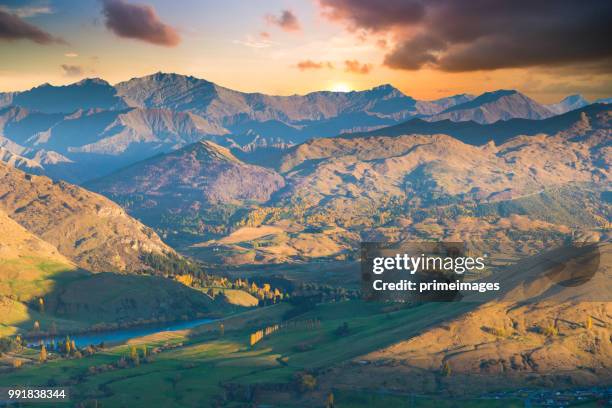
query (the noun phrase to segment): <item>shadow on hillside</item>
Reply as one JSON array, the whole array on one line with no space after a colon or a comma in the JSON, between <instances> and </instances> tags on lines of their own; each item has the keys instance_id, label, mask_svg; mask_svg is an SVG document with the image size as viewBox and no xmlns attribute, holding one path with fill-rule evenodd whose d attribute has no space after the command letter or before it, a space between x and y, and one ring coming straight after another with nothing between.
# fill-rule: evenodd
<instances>
[{"instance_id":1,"label":"shadow on hillside","mask_svg":"<svg viewBox=\"0 0 612 408\"><path fill-rule=\"evenodd\" d=\"M27 337L43 337L85 331L115 330L136 325L156 324L207 317L216 317L225 312L224 305L214 301L204 293L171 279L147 275L129 275L106 272L93 274L82 270L60 272L51 277L52 289L40 297L35 298L23 303L27 306L28 318L17 323L21 333ZM44 303L40 304L41 297Z\"/></svg>"}]
</instances>

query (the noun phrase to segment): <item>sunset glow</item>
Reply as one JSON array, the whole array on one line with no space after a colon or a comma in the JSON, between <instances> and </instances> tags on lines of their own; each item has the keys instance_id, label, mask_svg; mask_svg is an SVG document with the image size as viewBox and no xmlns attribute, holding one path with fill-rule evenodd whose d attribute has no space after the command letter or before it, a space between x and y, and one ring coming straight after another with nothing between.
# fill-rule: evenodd
<instances>
[{"instance_id":1,"label":"sunset glow","mask_svg":"<svg viewBox=\"0 0 612 408\"><path fill-rule=\"evenodd\" d=\"M86 77L99 77L114 83L160 71L196 76L236 90L282 95L301 94L319 90L362 90L389 83L414 98L431 100L447 95L464 93L477 94L494 89L516 89L541 102L552 103L569 94L579 93L591 100L608 96L612 91L606 44L594 44L586 50L580 45L580 38L558 50L539 52L550 40L524 42L522 30L499 33L503 42L491 49L500 51L482 58L471 43L459 44L456 38L448 38L445 50L426 49L419 55L416 33L444 36L452 34L440 31L438 21L418 20L420 15L410 18L410 8L404 9L401 2L382 9L359 10L359 2L331 0L288 2L274 0L265 2L186 0L178 7L168 0L30 0L24 1L0 0L0 12L12 27L21 27L21 31L0 35L0 91L25 90L45 82L57 85L72 83ZM442 9L431 10L432 18L442 20L456 15L457 31L470 28L469 16L451 2ZM510 54L516 41L535 48L524 52L531 56L527 62ZM544 14L553 36L560 26L554 15ZM484 42L498 38L484 31L479 34ZM397 14L400 25L394 23L385 13ZM582 16L597 15L597 5L604 2L594 2L592 13ZM503 17L493 16L499 19L499 26L508 26ZM486 30L497 25L489 24L477 29ZM521 17L532 18L519 10ZM138 20L128 18L134 12ZM506 42L510 48L502 50Z\"/></svg>"},{"instance_id":2,"label":"sunset glow","mask_svg":"<svg viewBox=\"0 0 612 408\"><path fill-rule=\"evenodd\" d=\"M335 83L330 89L331 91L336 92L348 92L352 91L351 87L346 83Z\"/></svg>"}]
</instances>

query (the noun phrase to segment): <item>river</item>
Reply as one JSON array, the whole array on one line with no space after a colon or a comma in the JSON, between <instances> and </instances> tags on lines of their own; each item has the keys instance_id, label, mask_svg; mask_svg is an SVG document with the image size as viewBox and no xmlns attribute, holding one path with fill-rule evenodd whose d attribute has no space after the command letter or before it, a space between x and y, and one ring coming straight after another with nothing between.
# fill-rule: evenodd
<instances>
[{"instance_id":1,"label":"river","mask_svg":"<svg viewBox=\"0 0 612 408\"><path fill-rule=\"evenodd\" d=\"M161 325L153 325L141 326L98 332L70 335L70 339L74 341L76 346L80 348L90 345L97 345L101 343L110 344L122 343L131 339L166 331L176 331L188 329L213 321L215 319L198 319L194 320L174 322ZM66 336L50 336L28 341L28 346L37 346L40 342L49 343L54 340L57 341L63 341Z\"/></svg>"}]
</instances>

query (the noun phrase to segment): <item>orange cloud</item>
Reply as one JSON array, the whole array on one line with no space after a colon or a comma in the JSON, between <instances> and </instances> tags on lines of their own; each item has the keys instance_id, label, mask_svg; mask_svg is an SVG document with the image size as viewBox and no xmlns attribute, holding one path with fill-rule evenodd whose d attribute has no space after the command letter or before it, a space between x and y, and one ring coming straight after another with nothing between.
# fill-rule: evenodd
<instances>
[{"instance_id":1,"label":"orange cloud","mask_svg":"<svg viewBox=\"0 0 612 408\"><path fill-rule=\"evenodd\" d=\"M106 19L106 27L120 37L136 39L151 43L157 45L173 47L180 43L180 36L174 28L162 22L153 7L147 5L135 4L130 4L122 0L103 0L103 13Z\"/></svg>"},{"instance_id":2,"label":"orange cloud","mask_svg":"<svg viewBox=\"0 0 612 408\"><path fill-rule=\"evenodd\" d=\"M295 66L302 71L312 69L321 69L325 68L332 69L334 68L332 63L328 61L327 62L321 61L323 62L317 62L310 60L303 60L305 61L301 61Z\"/></svg>"},{"instance_id":3,"label":"orange cloud","mask_svg":"<svg viewBox=\"0 0 612 408\"><path fill-rule=\"evenodd\" d=\"M345 71L347 72L359 74L369 74L372 69L372 65L370 64L361 64L359 61L355 60L346 60L345 63Z\"/></svg>"}]
</instances>

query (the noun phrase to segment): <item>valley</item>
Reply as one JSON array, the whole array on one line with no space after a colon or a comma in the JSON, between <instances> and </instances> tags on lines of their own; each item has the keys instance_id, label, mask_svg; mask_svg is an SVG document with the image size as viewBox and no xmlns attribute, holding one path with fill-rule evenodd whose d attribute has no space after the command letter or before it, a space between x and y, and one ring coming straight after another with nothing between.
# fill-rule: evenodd
<instances>
[{"instance_id":1,"label":"valley","mask_svg":"<svg viewBox=\"0 0 612 408\"><path fill-rule=\"evenodd\" d=\"M43 85L28 91L0 96L0 280L0 385L71 386L77 406L329 406L330 395L338 406L419 406L524 407L525 396L552 390L605 389L612 379L609 311L612 136L610 105L569 97L558 104L544 105L514 90L457 95L430 101L415 100L389 85L349 93L321 91L305 95L281 96L238 92L199 78L159 73L113 85L95 78L64 86ZM501 280L509 292L487 301L405 303L367 302L361 299L360 243L414 241L464 242L470 252L488 255L486 271L467 280ZM596 247L598 272L578 289L557 284L566 266L582 262L567 258L567 244Z\"/></svg>"}]
</instances>

